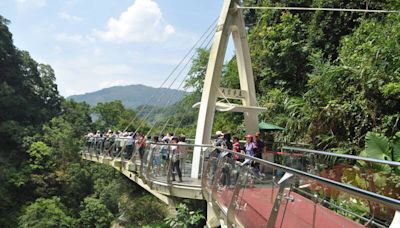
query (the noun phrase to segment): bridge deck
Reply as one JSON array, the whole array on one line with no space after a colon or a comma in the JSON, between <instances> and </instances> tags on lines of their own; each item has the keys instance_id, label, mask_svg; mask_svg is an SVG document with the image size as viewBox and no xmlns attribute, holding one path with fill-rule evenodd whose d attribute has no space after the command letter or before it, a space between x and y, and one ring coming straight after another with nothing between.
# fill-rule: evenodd
<instances>
[{"instance_id":1,"label":"bridge deck","mask_svg":"<svg viewBox=\"0 0 400 228\"><path fill-rule=\"evenodd\" d=\"M342 227L356 228L364 226L335 213L325 207L294 192L289 193L290 189L286 187L285 193L292 196L294 200L283 206L279 209L277 220L276 227L293 227L302 228L315 227L331 228ZM274 201L278 191L271 186L263 185L265 186L257 186L253 188L247 188L240 192L239 203L238 207L242 208L242 210L238 210L235 216L240 223L245 227L264 228L268 221L269 216L273 208ZM217 200L222 207L229 207L233 193L233 189L223 189L218 191Z\"/></svg>"},{"instance_id":2,"label":"bridge deck","mask_svg":"<svg viewBox=\"0 0 400 228\"><path fill-rule=\"evenodd\" d=\"M94 152L83 152L82 157L87 160L104 164L110 165L141 186L152 194L168 204L173 204L174 198L185 198L207 200L208 209L216 215L207 215L208 219L212 217L219 219L217 224L240 227L267 227L295 227L319 227L323 228L338 227L361 227L361 223L369 223L377 227L388 227L388 223L383 223L379 220L373 220L375 215L378 219L389 217L400 207L396 200L383 198L380 196L364 197L367 192L360 194L361 190L353 189L335 182L329 185L320 177L311 177L293 169L273 163L269 164L262 160L256 161L270 166L262 175L255 173L253 168L234 161L228 156L218 156L208 153L203 156L201 178L190 178L192 164L186 159L182 166L183 182L173 181L169 169L171 165L171 161L160 164L155 162L153 150L147 149L143 157L143 161L138 160L137 153L132 156L131 160L124 159L120 156L115 158ZM360 203L367 205L372 203L387 215L382 217L382 213L365 211L361 214L355 214L340 205L330 205L329 201L334 192L337 199L339 195L348 205L357 202L351 206L356 206ZM296 177L286 183L282 175L290 172L297 173ZM359 222L354 221L344 216L344 214L356 218ZM368 213L376 214L368 218Z\"/></svg>"},{"instance_id":3,"label":"bridge deck","mask_svg":"<svg viewBox=\"0 0 400 228\"><path fill-rule=\"evenodd\" d=\"M135 160L135 161L116 159L113 160L111 157L98 155L91 153L83 153L82 158L86 160L104 164L109 165L116 169L135 182L160 199L165 202L169 204L171 203L168 197L172 196L176 197L194 199L203 199L202 192L201 184L201 180L192 178L187 174L183 175L183 182L173 181L168 182L167 175L154 176L154 175L147 178L139 174L141 166L140 161ZM189 173L186 169L184 173Z\"/></svg>"}]
</instances>

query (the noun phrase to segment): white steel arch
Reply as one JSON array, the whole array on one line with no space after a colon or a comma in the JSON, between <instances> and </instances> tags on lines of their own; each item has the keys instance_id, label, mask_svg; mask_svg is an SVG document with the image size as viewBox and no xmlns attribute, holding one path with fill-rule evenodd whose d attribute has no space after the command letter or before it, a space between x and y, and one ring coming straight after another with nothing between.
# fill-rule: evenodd
<instances>
[{"instance_id":1,"label":"white steel arch","mask_svg":"<svg viewBox=\"0 0 400 228\"><path fill-rule=\"evenodd\" d=\"M245 26L243 17L242 10L238 8L240 5L240 0L225 0L223 5L210 54L208 65L205 78L201 101L198 105L200 109L197 124L195 144L210 144L211 134L215 111L218 97L228 97L232 99L238 99L242 102L241 106L235 106L228 104L219 104L217 108L220 110L243 112L244 116L244 123L247 133L256 133L258 130L258 112L264 109L257 107L253 72L251 66L251 62ZM232 36L236 53L240 84L240 90L236 90L227 88L220 88L220 82L225 55L230 34ZM199 174L201 150L195 150L193 155L192 178L197 178ZM225 106L225 108L218 108L221 106Z\"/></svg>"}]
</instances>

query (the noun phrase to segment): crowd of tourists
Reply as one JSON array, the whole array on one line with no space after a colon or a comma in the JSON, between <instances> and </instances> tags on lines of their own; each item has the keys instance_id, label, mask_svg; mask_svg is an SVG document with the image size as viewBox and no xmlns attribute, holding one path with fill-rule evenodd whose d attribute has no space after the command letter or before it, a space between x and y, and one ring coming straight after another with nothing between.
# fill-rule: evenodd
<instances>
[{"instance_id":1,"label":"crowd of tourists","mask_svg":"<svg viewBox=\"0 0 400 228\"><path fill-rule=\"evenodd\" d=\"M217 149L214 152L214 162L212 159L210 170L212 176L217 168L217 160L222 157L227 156L226 162L223 164L220 180L220 186L228 187L234 185L237 179L235 174L235 170L231 169L233 164L241 166L249 166L251 171L256 175L262 177L268 172L267 167L255 161L251 157L267 160L273 159L272 146L272 141L265 142L262 138L261 133L257 132L255 135L249 134L245 135L245 142L241 144L239 138L235 136L231 138L230 134L225 134L218 130L215 135L215 142L214 144ZM234 153L230 153L226 150L236 152Z\"/></svg>"},{"instance_id":2,"label":"crowd of tourists","mask_svg":"<svg viewBox=\"0 0 400 228\"><path fill-rule=\"evenodd\" d=\"M98 154L102 153L108 156L114 157L119 153L123 159L133 159L134 155L138 155L142 164L145 158L146 145L152 152L152 164L156 172L161 173L171 172L172 181L175 181L175 176L178 175L178 181L182 182L182 167L186 158L187 153L186 138L184 135L176 136L172 133L165 135L146 137L143 133L114 131L110 130L106 132L98 131L94 133L88 133L85 138L88 150L93 150ZM258 132L254 135L248 134L245 137L245 143L240 143L239 138L235 136L231 138L229 133L225 134L220 131L216 131L214 145L217 149L214 152L214 158L229 156L229 159L242 166L248 165L252 167L257 174L262 175L265 173L265 168L258 163L252 161L249 157L254 157L262 159L268 159L269 144L266 144L262 139L260 132ZM121 139L125 140L122 146ZM229 153L228 150L236 153ZM137 154L133 153L137 151Z\"/></svg>"},{"instance_id":3,"label":"crowd of tourists","mask_svg":"<svg viewBox=\"0 0 400 228\"><path fill-rule=\"evenodd\" d=\"M134 152L137 151L142 165L144 161L146 146L149 145L153 155L153 165L157 171L169 172L169 160L171 160L171 170L172 181L175 181L175 176L177 173L180 182L182 182L182 171L181 167L184 163L186 156L186 147L182 145L186 144L186 138L184 135L176 136L172 133L165 135L161 134L160 136L146 137L143 133L114 131L108 130L110 131L104 133L100 131L94 133L90 132L85 137L87 149L89 151L93 151L98 154L104 154L108 156L113 157L120 153L122 158L132 160L134 157Z\"/></svg>"}]
</instances>

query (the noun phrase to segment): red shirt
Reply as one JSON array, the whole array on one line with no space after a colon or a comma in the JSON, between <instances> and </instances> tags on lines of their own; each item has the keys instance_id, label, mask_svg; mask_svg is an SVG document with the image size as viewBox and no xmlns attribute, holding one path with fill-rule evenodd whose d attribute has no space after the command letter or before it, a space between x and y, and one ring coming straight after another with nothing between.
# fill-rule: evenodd
<instances>
[{"instance_id":1,"label":"red shirt","mask_svg":"<svg viewBox=\"0 0 400 228\"><path fill-rule=\"evenodd\" d=\"M239 142L235 142L234 144L233 142L233 147L232 151L236 152L240 152L240 143Z\"/></svg>"},{"instance_id":2,"label":"red shirt","mask_svg":"<svg viewBox=\"0 0 400 228\"><path fill-rule=\"evenodd\" d=\"M234 142L232 146L233 146L232 150L233 152L237 152L240 153L240 143L238 142ZM234 154L233 157L236 161L237 160L239 159L239 155L238 154Z\"/></svg>"},{"instance_id":3,"label":"red shirt","mask_svg":"<svg viewBox=\"0 0 400 228\"><path fill-rule=\"evenodd\" d=\"M139 148L143 148L146 147L146 142L145 138L141 136L138 141Z\"/></svg>"}]
</instances>

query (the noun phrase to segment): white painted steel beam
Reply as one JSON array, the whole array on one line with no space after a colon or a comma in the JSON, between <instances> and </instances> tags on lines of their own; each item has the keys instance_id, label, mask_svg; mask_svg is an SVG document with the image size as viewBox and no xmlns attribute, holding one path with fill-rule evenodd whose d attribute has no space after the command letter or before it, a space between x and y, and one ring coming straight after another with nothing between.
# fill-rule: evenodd
<instances>
[{"instance_id":1,"label":"white painted steel beam","mask_svg":"<svg viewBox=\"0 0 400 228\"><path fill-rule=\"evenodd\" d=\"M266 110L267 109L263 107L253 106L245 106L234 104L229 104L220 102L216 102L215 110L222 112L228 112L226 111L233 112L238 112L242 113L249 112L262 112ZM196 103L191 107L196 108L200 108L201 102L197 102L199 103Z\"/></svg>"},{"instance_id":2,"label":"white painted steel beam","mask_svg":"<svg viewBox=\"0 0 400 228\"><path fill-rule=\"evenodd\" d=\"M212 126L214 117L215 105L217 98L217 86L219 86L223 63L227 47L230 30L231 19L230 18L230 8L234 7L234 2L237 0L225 0L223 6L214 38L209 58L203 89L196 132L195 144L208 144L211 137ZM198 178L200 169L201 153L201 148L195 148L193 155L191 178Z\"/></svg>"},{"instance_id":3,"label":"white painted steel beam","mask_svg":"<svg viewBox=\"0 0 400 228\"><path fill-rule=\"evenodd\" d=\"M258 116L257 112L261 110L255 107L257 106L253 72L251 66L251 61L244 21L241 9L238 9L240 2L239 0L225 0L220 16L212 47L211 50L204 83L198 118L196 133L195 144L209 144L211 136L214 116L217 107L223 111L232 111L243 112L244 116L244 122L247 133L256 133L258 130ZM232 33L236 53L241 91L244 91L245 96L241 99L242 106L232 105L228 107L224 104L220 104L216 106L217 101L217 97L221 96L221 92L219 88L223 65L229 37ZM200 148L195 148L193 155L191 178L198 178L200 169L201 152ZM226 106L225 110L220 106Z\"/></svg>"}]
</instances>

